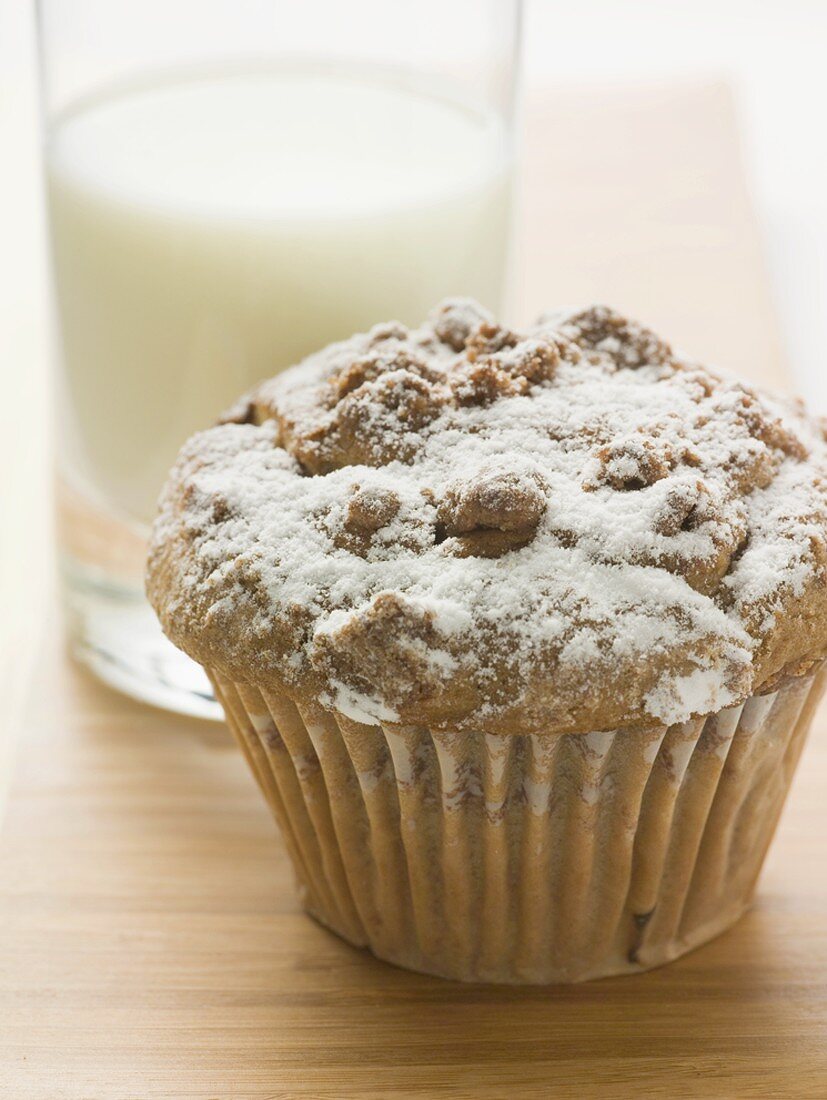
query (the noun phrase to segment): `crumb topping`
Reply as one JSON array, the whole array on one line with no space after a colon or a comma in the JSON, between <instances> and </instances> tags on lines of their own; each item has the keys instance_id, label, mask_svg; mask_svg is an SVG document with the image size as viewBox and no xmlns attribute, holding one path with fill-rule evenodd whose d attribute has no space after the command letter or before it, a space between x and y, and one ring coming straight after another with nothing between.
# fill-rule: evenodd
<instances>
[{"instance_id":1,"label":"crumb topping","mask_svg":"<svg viewBox=\"0 0 827 1100\"><path fill-rule=\"evenodd\" d=\"M149 595L172 639L203 663L241 679L272 676L283 688L307 691L356 720L462 725L494 731L584 731L651 722L677 722L735 703L785 670L821 656L827 640L827 449L820 428L802 409L687 361L652 332L605 307L546 315L528 332L512 332L471 300L450 300L417 330L391 322L326 349L260 387L185 446L169 478L153 534L148 579Z\"/></svg>"}]
</instances>

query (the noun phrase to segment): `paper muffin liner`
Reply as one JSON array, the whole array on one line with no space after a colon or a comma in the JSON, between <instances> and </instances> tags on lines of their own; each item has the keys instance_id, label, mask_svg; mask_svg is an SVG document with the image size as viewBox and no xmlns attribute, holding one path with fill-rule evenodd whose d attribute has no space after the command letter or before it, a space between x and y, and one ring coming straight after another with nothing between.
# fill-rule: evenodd
<instances>
[{"instance_id":1,"label":"paper muffin liner","mask_svg":"<svg viewBox=\"0 0 827 1100\"><path fill-rule=\"evenodd\" d=\"M302 902L308 912L347 940L396 965L453 979L515 983L567 982L647 969L679 956L731 926L748 906L825 679L824 667L712 716L645 732L625 730L573 735L496 735L359 724L316 704L210 673L230 725L277 820L296 871Z\"/></svg>"}]
</instances>

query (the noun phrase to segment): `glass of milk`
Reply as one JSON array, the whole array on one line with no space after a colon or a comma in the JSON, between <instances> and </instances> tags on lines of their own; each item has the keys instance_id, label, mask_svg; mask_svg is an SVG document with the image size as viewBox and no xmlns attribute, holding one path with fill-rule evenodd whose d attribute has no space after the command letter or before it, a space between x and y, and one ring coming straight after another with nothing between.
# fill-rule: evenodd
<instances>
[{"instance_id":1,"label":"glass of milk","mask_svg":"<svg viewBox=\"0 0 827 1100\"><path fill-rule=\"evenodd\" d=\"M472 295L494 310L502 309L508 241L520 0L76 0L40 0L39 16L43 85L46 178L54 277L57 348L58 525L66 622L72 650L105 681L130 694L165 707L207 717L220 716L205 676L163 638L143 597L142 576L147 532L166 473L184 439L209 423L244 390L326 344L389 318L416 324L442 296Z\"/></svg>"}]
</instances>

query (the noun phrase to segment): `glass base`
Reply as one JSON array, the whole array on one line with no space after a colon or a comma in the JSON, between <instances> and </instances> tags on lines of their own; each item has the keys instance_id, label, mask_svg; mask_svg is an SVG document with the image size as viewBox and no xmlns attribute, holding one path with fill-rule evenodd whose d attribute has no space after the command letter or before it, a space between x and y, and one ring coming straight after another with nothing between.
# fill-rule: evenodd
<instances>
[{"instance_id":1,"label":"glass base","mask_svg":"<svg viewBox=\"0 0 827 1100\"><path fill-rule=\"evenodd\" d=\"M208 720L223 720L223 712L202 669L168 641L142 592L112 582L70 560L64 559L62 573L69 642L73 654L106 684L138 700L172 711Z\"/></svg>"}]
</instances>

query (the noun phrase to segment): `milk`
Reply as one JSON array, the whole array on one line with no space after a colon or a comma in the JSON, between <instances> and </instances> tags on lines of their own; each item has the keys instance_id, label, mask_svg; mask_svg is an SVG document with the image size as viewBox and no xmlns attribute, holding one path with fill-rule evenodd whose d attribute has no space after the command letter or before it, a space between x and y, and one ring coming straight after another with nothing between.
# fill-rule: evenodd
<instances>
[{"instance_id":1,"label":"milk","mask_svg":"<svg viewBox=\"0 0 827 1100\"><path fill-rule=\"evenodd\" d=\"M441 296L469 294L496 309L501 295L507 229L510 167L502 127L493 116L386 76L286 68L217 72L135 86L83 104L58 119L48 141L47 164L65 393L60 407L65 474L116 512L142 523L151 520L160 486L180 444L248 387L333 340L388 318L417 323Z\"/></svg>"}]
</instances>

